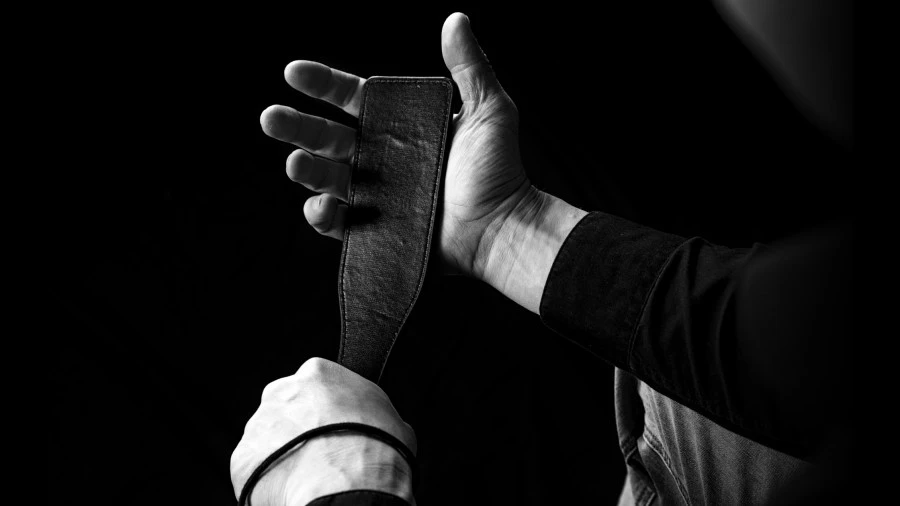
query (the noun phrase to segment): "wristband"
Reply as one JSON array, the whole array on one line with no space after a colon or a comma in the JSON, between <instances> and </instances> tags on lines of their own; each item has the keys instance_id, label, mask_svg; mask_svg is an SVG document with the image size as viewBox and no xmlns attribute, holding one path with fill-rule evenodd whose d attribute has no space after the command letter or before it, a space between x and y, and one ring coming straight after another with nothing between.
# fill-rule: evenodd
<instances>
[{"instance_id":1,"label":"wristband","mask_svg":"<svg viewBox=\"0 0 900 506\"><path fill-rule=\"evenodd\" d=\"M417 463L414 454L404 443L394 436L379 428L364 424L352 422L345 422L325 425L304 432L287 442L262 461L253 471L244 485L238 500L238 506L250 506L250 496L255 485L272 464L300 443L320 435L338 432L357 432L387 444L396 450L406 461L410 467L414 490L415 488L416 469Z\"/></svg>"}]
</instances>

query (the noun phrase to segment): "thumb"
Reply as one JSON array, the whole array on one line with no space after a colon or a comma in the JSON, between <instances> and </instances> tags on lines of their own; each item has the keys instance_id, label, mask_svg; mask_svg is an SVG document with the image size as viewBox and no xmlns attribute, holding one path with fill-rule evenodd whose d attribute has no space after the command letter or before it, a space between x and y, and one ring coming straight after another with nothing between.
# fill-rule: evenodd
<instances>
[{"instance_id":1,"label":"thumb","mask_svg":"<svg viewBox=\"0 0 900 506\"><path fill-rule=\"evenodd\" d=\"M501 89L494 73L487 59L479 45L471 29L469 18L464 14L457 12L449 16L443 24L441 42L443 58L446 65L459 89L463 103L472 101L479 103L493 93Z\"/></svg>"}]
</instances>

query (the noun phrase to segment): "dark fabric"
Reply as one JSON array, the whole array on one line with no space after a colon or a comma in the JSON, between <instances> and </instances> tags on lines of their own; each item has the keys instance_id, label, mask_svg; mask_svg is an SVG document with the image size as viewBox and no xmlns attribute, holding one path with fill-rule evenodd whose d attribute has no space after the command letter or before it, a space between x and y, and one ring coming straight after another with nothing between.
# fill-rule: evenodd
<instances>
[{"instance_id":1,"label":"dark fabric","mask_svg":"<svg viewBox=\"0 0 900 506\"><path fill-rule=\"evenodd\" d=\"M450 117L453 85L449 78L415 78L378 77L367 80L364 88L348 213L349 221L345 232L339 283L342 330L338 362L371 380L378 382L392 347L418 296L424 281L436 211Z\"/></svg>"},{"instance_id":2,"label":"dark fabric","mask_svg":"<svg viewBox=\"0 0 900 506\"><path fill-rule=\"evenodd\" d=\"M559 252L547 281L542 299L540 312L545 324L568 337L583 347L620 367L626 364L633 330L641 316L644 302L664 263L673 250L683 242L683 238L658 232L605 213L590 213L573 229Z\"/></svg>"},{"instance_id":3,"label":"dark fabric","mask_svg":"<svg viewBox=\"0 0 900 506\"><path fill-rule=\"evenodd\" d=\"M347 226L344 238L339 284L342 330L338 362L373 381L379 380L389 354L422 288L426 273L451 116L452 81L446 78L415 78L377 77L366 80L360 116ZM406 501L393 495L372 491L350 491L316 499L312 505L407 505Z\"/></svg>"},{"instance_id":4,"label":"dark fabric","mask_svg":"<svg viewBox=\"0 0 900 506\"><path fill-rule=\"evenodd\" d=\"M848 363L852 308L851 258L852 229L849 222L836 223L772 247L757 244L747 249L724 248L698 238L684 240L602 213L590 213L575 227L559 252L545 286L540 315L548 326L614 365L632 373L652 387L734 432L799 458L811 458L826 438L845 427L850 414L848 393L854 379L833 372Z\"/></svg>"},{"instance_id":5,"label":"dark fabric","mask_svg":"<svg viewBox=\"0 0 900 506\"><path fill-rule=\"evenodd\" d=\"M620 505L667 504L694 505L768 504L783 493L783 489L814 467L809 463L762 445L725 429L694 411L655 391L629 373L617 368L615 380L615 399L619 442L627 468L627 477L623 497L630 497L631 501L620 501Z\"/></svg>"},{"instance_id":6,"label":"dark fabric","mask_svg":"<svg viewBox=\"0 0 900 506\"><path fill-rule=\"evenodd\" d=\"M358 506L362 505L369 506L409 506L408 502L397 496L383 492L371 490L355 490L324 496L316 499L309 503L308 506Z\"/></svg>"}]
</instances>

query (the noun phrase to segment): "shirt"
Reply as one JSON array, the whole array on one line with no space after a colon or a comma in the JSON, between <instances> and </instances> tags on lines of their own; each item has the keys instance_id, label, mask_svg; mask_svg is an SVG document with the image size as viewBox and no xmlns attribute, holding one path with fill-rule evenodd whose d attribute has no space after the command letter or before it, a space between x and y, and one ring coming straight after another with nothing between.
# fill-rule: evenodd
<instances>
[{"instance_id":1,"label":"shirt","mask_svg":"<svg viewBox=\"0 0 900 506\"><path fill-rule=\"evenodd\" d=\"M805 459L812 458L824 439L849 418L853 374L841 374L852 370L852 224L848 221L830 224L770 246L755 244L746 248L725 248L696 237L688 239L650 229L604 213L590 213L573 229L559 252L547 280L539 312L545 324L597 356L630 373L668 397L700 413L729 430L790 455Z\"/></svg>"},{"instance_id":2,"label":"shirt","mask_svg":"<svg viewBox=\"0 0 900 506\"><path fill-rule=\"evenodd\" d=\"M591 353L636 376L657 391L694 410L728 430L800 459L812 459L824 441L848 421L852 374L840 374L839 365L849 365L852 321L852 227L849 221L830 224L778 244L728 248L697 238L687 238L660 232L605 213L595 212L587 214L570 233L557 255L545 285L539 315L547 326ZM352 491L315 500L310 505L343 504L407 504L402 499Z\"/></svg>"}]
</instances>

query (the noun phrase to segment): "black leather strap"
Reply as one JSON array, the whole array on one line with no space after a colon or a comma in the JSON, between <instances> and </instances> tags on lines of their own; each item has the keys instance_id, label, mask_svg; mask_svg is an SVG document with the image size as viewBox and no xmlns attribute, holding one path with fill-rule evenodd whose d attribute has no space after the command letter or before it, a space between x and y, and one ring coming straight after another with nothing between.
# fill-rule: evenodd
<instances>
[{"instance_id":1,"label":"black leather strap","mask_svg":"<svg viewBox=\"0 0 900 506\"><path fill-rule=\"evenodd\" d=\"M364 424L352 422L341 422L317 427L304 432L290 440L263 460L253 471L244 485L238 500L238 506L250 506L250 496L255 485L270 466L296 446L305 441L324 434L349 431L363 434L383 442L394 448L408 462L412 474L413 488L415 488L415 481L417 474L417 464L414 453L399 439L387 432L379 428Z\"/></svg>"},{"instance_id":2,"label":"black leather strap","mask_svg":"<svg viewBox=\"0 0 900 506\"><path fill-rule=\"evenodd\" d=\"M366 81L360 113L358 135L339 277L339 288L342 330L338 362L374 382L379 380L391 349L418 296L425 278L446 152L451 116L452 80L444 78L373 77ZM315 428L292 439L262 461L253 472L241 491L238 504L247 505L254 485L270 466L301 442L321 434L339 431L359 432L393 446L411 466L415 483L416 463L413 453L397 438L375 427L356 423L338 423Z\"/></svg>"},{"instance_id":3,"label":"black leather strap","mask_svg":"<svg viewBox=\"0 0 900 506\"><path fill-rule=\"evenodd\" d=\"M372 77L366 82L360 111L358 135L339 278L339 288L342 330L338 362L372 381L379 380L390 351L420 292L425 276L446 152L446 146L451 116L452 80L444 78Z\"/></svg>"}]
</instances>

